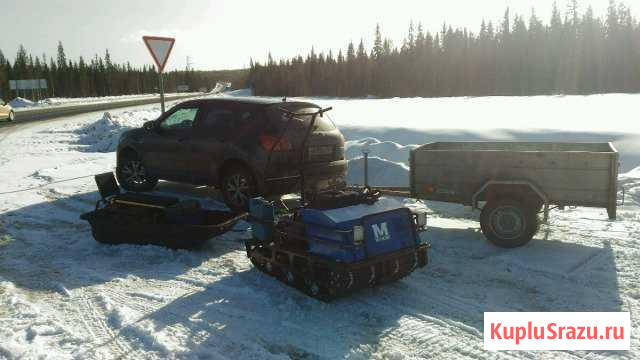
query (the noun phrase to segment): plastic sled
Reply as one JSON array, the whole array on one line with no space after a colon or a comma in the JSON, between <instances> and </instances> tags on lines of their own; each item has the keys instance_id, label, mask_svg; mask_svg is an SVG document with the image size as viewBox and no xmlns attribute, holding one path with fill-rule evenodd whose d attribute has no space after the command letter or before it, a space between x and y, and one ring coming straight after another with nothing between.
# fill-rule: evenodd
<instances>
[{"instance_id":1,"label":"plastic sled","mask_svg":"<svg viewBox=\"0 0 640 360\"><path fill-rule=\"evenodd\" d=\"M81 215L81 219L88 221L92 228L92 234L97 242L112 244L136 244L143 245L150 244L164 246L176 249L190 249L200 246L208 240L231 230L238 221L244 218L247 214L236 214L231 212L202 209L197 201L180 201L176 198L156 195L133 193L121 193L112 172L96 176L96 180L102 199L98 201L95 210Z\"/></svg>"}]
</instances>

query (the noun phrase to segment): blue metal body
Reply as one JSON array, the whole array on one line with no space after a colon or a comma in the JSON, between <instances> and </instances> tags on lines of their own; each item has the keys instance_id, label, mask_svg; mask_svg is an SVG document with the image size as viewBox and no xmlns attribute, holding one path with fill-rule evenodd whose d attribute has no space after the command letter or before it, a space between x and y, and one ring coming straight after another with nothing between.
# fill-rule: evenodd
<instances>
[{"instance_id":1,"label":"blue metal body","mask_svg":"<svg viewBox=\"0 0 640 360\"><path fill-rule=\"evenodd\" d=\"M373 207L365 205L358 205L361 216L356 218L346 218L342 221L331 216L327 216L327 212L331 212L336 210L325 210L305 209L301 211L302 220L306 226L306 234L309 245L309 253L329 258L335 261L350 263L364 260L414 246L419 243L412 216L409 210L403 207L379 212ZM354 237L353 230L354 226L362 226L364 231L364 240L362 244L354 244Z\"/></svg>"},{"instance_id":2,"label":"blue metal body","mask_svg":"<svg viewBox=\"0 0 640 360\"><path fill-rule=\"evenodd\" d=\"M272 237L274 221L275 221L275 209L271 203L260 197L261 198L254 198L250 200L250 214L252 218L251 222L252 230L254 238L264 241L268 241Z\"/></svg>"},{"instance_id":3,"label":"blue metal body","mask_svg":"<svg viewBox=\"0 0 640 360\"><path fill-rule=\"evenodd\" d=\"M308 252L313 255L323 257L336 262L351 263L416 246L421 242L416 230L416 226L410 210L396 203L389 203L382 200L373 205L359 205L336 209L322 210L307 208L300 210L299 219L305 226L305 239L308 244ZM250 206L251 221L254 238L264 241L269 240L273 234L274 208L269 202L261 198L251 199ZM354 226L362 226L364 237L362 243L354 243Z\"/></svg>"}]
</instances>

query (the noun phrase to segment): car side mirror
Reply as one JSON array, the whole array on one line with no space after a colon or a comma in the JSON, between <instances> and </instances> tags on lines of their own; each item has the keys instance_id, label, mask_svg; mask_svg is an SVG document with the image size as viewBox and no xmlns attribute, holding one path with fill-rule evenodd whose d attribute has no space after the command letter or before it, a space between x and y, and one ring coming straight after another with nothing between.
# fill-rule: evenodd
<instances>
[{"instance_id":1,"label":"car side mirror","mask_svg":"<svg viewBox=\"0 0 640 360\"><path fill-rule=\"evenodd\" d=\"M143 126L144 129L150 131L155 130L156 126L156 121L148 121L144 123Z\"/></svg>"}]
</instances>

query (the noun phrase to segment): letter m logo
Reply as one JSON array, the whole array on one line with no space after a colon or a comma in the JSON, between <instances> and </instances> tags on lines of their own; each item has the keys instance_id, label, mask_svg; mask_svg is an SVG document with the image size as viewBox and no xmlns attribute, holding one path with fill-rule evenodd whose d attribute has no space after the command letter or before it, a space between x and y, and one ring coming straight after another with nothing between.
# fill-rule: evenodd
<instances>
[{"instance_id":1,"label":"letter m logo","mask_svg":"<svg viewBox=\"0 0 640 360\"><path fill-rule=\"evenodd\" d=\"M372 227L374 237L376 242L381 242L389 240L391 238L389 233L387 224L388 223L385 222L378 224L373 224Z\"/></svg>"}]
</instances>

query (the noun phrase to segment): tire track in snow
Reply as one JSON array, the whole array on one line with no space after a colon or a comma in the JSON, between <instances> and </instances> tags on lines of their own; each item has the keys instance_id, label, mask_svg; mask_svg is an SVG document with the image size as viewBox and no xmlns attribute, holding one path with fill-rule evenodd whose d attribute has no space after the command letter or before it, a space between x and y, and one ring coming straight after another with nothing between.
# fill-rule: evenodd
<instances>
[{"instance_id":1,"label":"tire track in snow","mask_svg":"<svg viewBox=\"0 0 640 360\"><path fill-rule=\"evenodd\" d=\"M264 329L271 329L274 322L280 322L283 328L278 331L279 335L287 333L305 334L304 338L313 338L316 343L319 339L328 344L335 342L331 333L320 331L315 327L304 326L296 322L284 321L255 312L246 309L259 309L266 308L264 302L282 303L279 298L273 300L271 289L265 290L265 296L256 295L247 300L252 304L234 301L218 303L216 294L222 292L227 299L231 293L233 298L246 299L247 292L241 288L247 285L243 282L239 287L217 284L215 282L211 285L216 289L196 287L176 298L170 299L169 303L151 298L143 298L110 289L104 291L110 298L145 315L139 318L136 322L148 319L155 321L161 319L160 324L167 327L178 325L187 329L190 334L189 338L196 337L201 333L207 333L216 338L223 344L232 348L246 348L248 339L231 338L219 329L221 325L225 326L238 327L240 323L247 327L244 332L255 334L256 339L260 339L260 346L257 351L266 351L277 354L283 351L291 356L302 353L311 358L319 357L303 347L295 343L291 344L283 343L284 340ZM258 289L260 283L257 281L249 285ZM297 297L306 298L293 290L290 291ZM273 286L283 286L279 282L273 281ZM171 304L180 303L179 308L173 308ZM201 302L207 299L211 295L210 302ZM244 357L247 352L241 351ZM200 317L204 313L205 318ZM157 311L161 312L154 316ZM273 339L274 335L278 340Z\"/></svg>"},{"instance_id":2,"label":"tire track in snow","mask_svg":"<svg viewBox=\"0 0 640 360\"><path fill-rule=\"evenodd\" d=\"M451 320L438 318L420 313L421 310L399 304L396 300L401 297L394 296L392 299L383 297L376 297L374 301L362 301L369 308L376 308L381 309L381 313L389 313L398 312L403 314L398 326L386 332L387 336L381 340L382 346L377 347L384 352L386 348L393 349L401 348L408 349L410 359L415 356L429 358L450 359L454 358L493 359L535 359L539 357L539 352L528 351L510 352L488 352L484 350L483 335L481 331L464 324ZM568 359L582 359L585 355L572 352L548 352L549 358ZM411 354L411 350L415 351L418 348L418 354ZM446 296L440 304L446 304ZM424 334L437 334L429 336Z\"/></svg>"},{"instance_id":3,"label":"tire track in snow","mask_svg":"<svg viewBox=\"0 0 640 360\"><path fill-rule=\"evenodd\" d=\"M155 320L157 319L149 317L158 311L162 311L162 323L159 324L165 327L170 327L176 325L182 325L183 330L187 331L191 340L202 338L203 332L209 335L208 341L212 335L216 338L216 344L223 348L234 349L242 354L243 352L238 350L248 349L246 345L242 340L234 339L222 332L216 331L215 324L206 320L200 321L193 321L192 316L196 314L183 314L167 309L165 303L152 299L144 300L140 298L136 299L121 293L110 290L105 290L109 297L117 303L122 304L143 314L139 318L124 326L120 331L124 330L129 326L134 326L144 320ZM185 293L172 301L191 295L195 293ZM131 355L121 357L121 359L137 359ZM238 358L242 356L227 355L231 358ZM229 315L220 313L220 315ZM138 352L142 352L141 348Z\"/></svg>"},{"instance_id":4,"label":"tire track in snow","mask_svg":"<svg viewBox=\"0 0 640 360\"><path fill-rule=\"evenodd\" d=\"M120 358L125 355L132 352L132 348L120 338L119 334L115 333L105 321L106 316L98 311L96 306L91 299L83 289L76 289L74 292L78 295L77 302L81 310L80 315L84 315L90 318L85 322L88 331L93 334L95 345L83 353L84 356L87 352L94 354L105 347L108 349L108 353L115 358Z\"/></svg>"}]
</instances>

